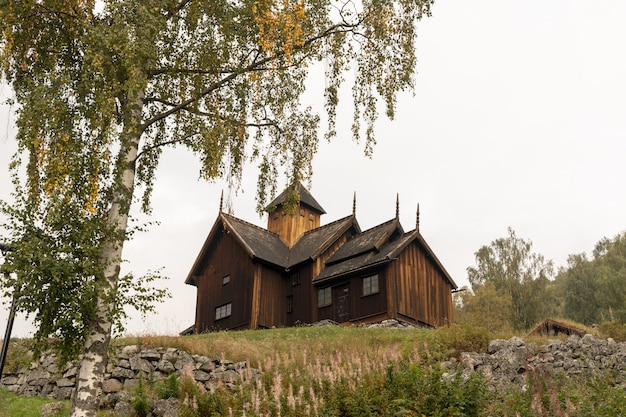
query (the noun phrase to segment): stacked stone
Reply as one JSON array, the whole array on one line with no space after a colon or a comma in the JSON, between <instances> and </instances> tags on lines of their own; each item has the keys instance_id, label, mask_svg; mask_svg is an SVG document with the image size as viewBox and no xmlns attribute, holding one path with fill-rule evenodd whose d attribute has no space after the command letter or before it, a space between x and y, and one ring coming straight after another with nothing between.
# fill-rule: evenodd
<instances>
[{"instance_id":1,"label":"stacked stone","mask_svg":"<svg viewBox=\"0 0 626 417\"><path fill-rule=\"evenodd\" d=\"M370 328L383 328L406 329L413 329L418 328L413 325L406 322L399 321L395 319L388 319L381 322L364 325L365 327Z\"/></svg>"},{"instance_id":2,"label":"stacked stone","mask_svg":"<svg viewBox=\"0 0 626 417\"><path fill-rule=\"evenodd\" d=\"M240 382L256 379L257 371L248 367L246 362L233 363L232 361L191 354L174 348L154 348L131 345L124 347L115 355L110 358L102 388L104 404L113 407L117 401L128 398L128 393L132 393L143 379L144 383L157 382L175 373L180 377L192 378L205 389L212 390L222 387L233 390ZM42 396L59 399L70 399L76 382L77 369L74 363L69 363L60 369L56 356L50 353L43 356L28 369L22 369L15 373L7 373L0 382L9 390L25 396Z\"/></svg>"},{"instance_id":3,"label":"stacked stone","mask_svg":"<svg viewBox=\"0 0 626 417\"><path fill-rule=\"evenodd\" d=\"M626 380L626 342L617 343L612 339L601 339L587 333L583 338L573 335L565 341L553 340L547 344L538 347L535 343L525 343L520 337L514 337L508 340L497 339L490 342L486 353L467 352L461 354L460 362L452 359L442 364L449 371L443 376L447 379L451 379L460 371L466 376L473 372L481 372L493 389L505 389L513 383L523 389L527 382L528 375L533 372L546 373L553 375L564 375L570 377L584 375L592 375L610 370L619 384Z\"/></svg>"}]
</instances>

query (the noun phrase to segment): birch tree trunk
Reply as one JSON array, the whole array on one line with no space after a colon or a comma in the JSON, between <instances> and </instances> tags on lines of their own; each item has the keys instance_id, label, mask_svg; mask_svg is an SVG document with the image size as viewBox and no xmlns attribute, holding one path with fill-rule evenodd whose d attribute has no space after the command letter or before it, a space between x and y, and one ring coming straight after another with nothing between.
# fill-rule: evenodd
<instances>
[{"instance_id":1,"label":"birch tree trunk","mask_svg":"<svg viewBox=\"0 0 626 417\"><path fill-rule=\"evenodd\" d=\"M102 384L108 360L108 352L113 324L114 294L117 290L120 267L136 173L136 161L141 136L140 125L144 91L138 91L130 101L122 135L127 138L118 158L122 164L121 174L116 186L107 220L107 228L113 232L101 255L101 262L104 267L104 285L101 293L96 301L96 312L78 362L78 372L70 417L95 417L99 408Z\"/></svg>"}]
</instances>

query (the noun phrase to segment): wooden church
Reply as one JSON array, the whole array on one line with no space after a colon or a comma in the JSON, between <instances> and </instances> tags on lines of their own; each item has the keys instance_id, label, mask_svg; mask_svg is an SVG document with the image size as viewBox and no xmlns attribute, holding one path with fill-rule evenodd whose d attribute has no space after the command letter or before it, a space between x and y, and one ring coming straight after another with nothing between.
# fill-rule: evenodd
<instances>
[{"instance_id":1,"label":"wooden church","mask_svg":"<svg viewBox=\"0 0 626 417\"><path fill-rule=\"evenodd\" d=\"M267 230L223 212L220 205L220 212L186 279L186 283L197 287L196 317L193 332L198 333L217 330L283 327L329 319L343 324L356 324L395 319L419 326L434 327L452 324L453 318L452 292L457 286L419 232L419 208L415 230L405 232L400 223L396 206L396 217L373 228L362 231L355 216L355 201L351 215L321 226L320 217L326 212L305 187L297 183L297 204L287 207L286 200L289 194L286 190L268 206L269 216Z\"/></svg>"}]
</instances>

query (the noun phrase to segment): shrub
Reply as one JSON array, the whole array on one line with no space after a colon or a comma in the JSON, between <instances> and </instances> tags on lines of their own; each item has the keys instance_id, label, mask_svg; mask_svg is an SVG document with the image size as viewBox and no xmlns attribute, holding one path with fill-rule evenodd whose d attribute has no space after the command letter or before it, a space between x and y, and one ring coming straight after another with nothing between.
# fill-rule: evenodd
<instances>
[{"instance_id":1,"label":"shrub","mask_svg":"<svg viewBox=\"0 0 626 417\"><path fill-rule=\"evenodd\" d=\"M212 393L205 390L198 385L192 378L186 377L182 377L179 383L179 396L182 400L182 404L179 408L179 417L210 417L227 415L227 408L222 398L228 396L227 392Z\"/></svg>"},{"instance_id":2,"label":"shrub","mask_svg":"<svg viewBox=\"0 0 626 417\"><path fill-rule=\"evenodd\" d=\"M601 323L599 327L599 331L602 336L603 337L607 338L612 337L615 341L620 342L626 341L626 325L615 322L605 322Z\"/></svg>"},{"instance_id":3,"label":"shrub","mask_svg":"<svg viewBox=\"0 0 626 417\"><path fill-rule=\"evenodd\" d=\"M157 387L157 394L160 399L177 398L179 395L179 383L177 373L173 373L161 381Z\"/></svg>"},{"instance_id":4,"label":"shrub","mask_svg":"<svg viewBox=\"0 0 626 417\"><path fill-rule=\"evenodd\" d=\"M442 344L448 348L450 352L450 356L459 357L462 352L485 352L492 337L488 330L482 327L466 324L460 324L437 329L436 333Z\"/></svg>"},{"instance_id":5,"label":"shrub","mask_svg":"<svg viewBox=\"0 0 626 417\"><path fill-rule=\"evenodd\" d=\"M483 404L487 390L485 381L479 373L473 373L466 379L459 373L451 380L446 380L443 376L443 371L439 366L427 367L415 364L411 365L405 365L397 372L389 372L384 388L384 396L391 399L384 415L439 415L477 416L482 415Z\"/></svg>"},{"instance_id":6,"label":"shrub","mask_svg":"<svg viewBox=\"0 0 626 417\"><path fill-rule=\"evenodd\" d=\"M132 401L131 404L135 412L138 417L146 417L150 412L150 408L148 398L144 381L142 376L139 380L139 383L135 391L135 396Z\"/></svg>"}]
</instances>

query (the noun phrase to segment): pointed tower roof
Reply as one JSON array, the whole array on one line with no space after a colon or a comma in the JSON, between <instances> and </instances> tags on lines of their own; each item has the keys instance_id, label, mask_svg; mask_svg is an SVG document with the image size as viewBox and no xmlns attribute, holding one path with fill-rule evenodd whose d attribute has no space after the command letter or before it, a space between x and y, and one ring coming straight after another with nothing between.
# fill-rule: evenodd
<instances>
[{"instance_id":1,"label":"pointed tower roof","mask_svg":"<svg viewBox=\"0 0 626 417\"><path fill-rule=\"evenodd\" d=\"M299 198L300 204L304 204L320 214L325 214L326 212L305 187L299 182L296 185L297 189L297 193ZM289 188L287 188L266 207L266 211L270 211L283 204L286 200L289 194Z\"/></svg>"}]
</instances>

